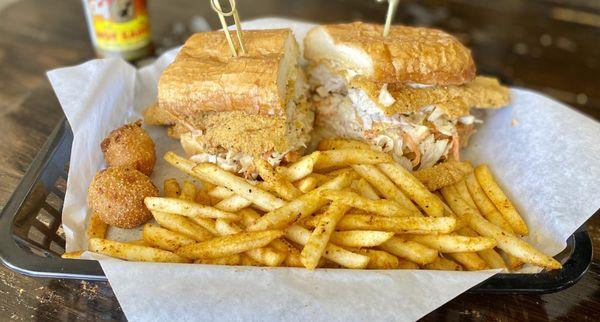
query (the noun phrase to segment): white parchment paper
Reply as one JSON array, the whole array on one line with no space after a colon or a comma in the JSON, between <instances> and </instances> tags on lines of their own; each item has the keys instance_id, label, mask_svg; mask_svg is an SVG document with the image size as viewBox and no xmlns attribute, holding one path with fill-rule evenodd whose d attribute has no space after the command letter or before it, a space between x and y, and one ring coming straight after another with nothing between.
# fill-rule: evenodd
<instances>
[{"instance_id":1,"label":"white parchment paper","mask_svg":"<svg viewBox=\"0 0 600 322\"><path fill-rule=\"evenodd\" d=\"M180 264L134 263L100 257L102 266L125 313L130 321L201 320L336 320L412 320L417 319L493 275L497 271L459 272L394 270L386 271L327 270L310 271L292 268L276 268L232 267ZM564 248L566 239L600 207L600 124L564 105L534 92L513 88L511 105L503 109L486 113L483 124L464 156L475 163L488 163L502 185L520 210L531 229L530 243L553 256ZM63 213L63 221L68 251L86 249L85 228L88 216L86 202L87 188L95 173L105 166L99 145L101 141L111 130L141 117L141 110L156 99L158 79L162 70L173 60L176 50L172 50L159 58L154 64L137 70L123 61L114 59L94 60L75 67L63 68L49 72L48 76L74 133L68 183ZM166 177L185 177L169 166L160 158L168 150L181 151L178 143L166 136L164 128L149 126L148 130L157 145L158 162L152 178L159 188ZM246 29L292 27L300 42L311 24L281 19L261 19L244 23ZM139 231L111 229L109 236L118 240L139 239Z\"/></svg>"}]
</instances>

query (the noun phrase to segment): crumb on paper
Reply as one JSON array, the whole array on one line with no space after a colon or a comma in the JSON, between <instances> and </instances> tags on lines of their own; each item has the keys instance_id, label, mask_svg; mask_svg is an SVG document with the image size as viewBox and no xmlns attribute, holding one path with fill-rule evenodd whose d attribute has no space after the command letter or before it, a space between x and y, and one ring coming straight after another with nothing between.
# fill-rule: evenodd
<instances>
[{"instance_id":1,"label":"crumb on paper","mask_svg":"<svg viewBox=\"0 0 600 322\"><path fill-rule=\"evenodd\" d=\"M511 126L515 126L519 124L519 121L516 119L512 119L511 124Z\"/></svg>"}]
</instances>

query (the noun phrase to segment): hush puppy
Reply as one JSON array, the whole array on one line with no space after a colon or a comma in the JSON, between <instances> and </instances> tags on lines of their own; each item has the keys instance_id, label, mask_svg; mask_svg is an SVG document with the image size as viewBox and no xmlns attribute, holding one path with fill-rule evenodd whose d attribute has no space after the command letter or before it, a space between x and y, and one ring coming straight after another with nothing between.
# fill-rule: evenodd
<instances>
[{"instance_id":1,"label":"hush puppy","mask_svg":"<svg viewBox=\"0 0 600 322\"><path fill-rule=\"evenodd\" d=\"M110 225L122 228L133 228L148 221L153 216L144 204L144 197L158 196L158 190L147 176L135 169L126 167L110 167L97 173L93 179L88 189L88 206L100 216L101 220Z\"/></svg>"},{"instance_id":2,"label":"hush puppy","mask_svg":"<svg viewBox=\"0 0 600 322\"><path fill-rule=\"evenodd\" d=\"M154 143L148 134L141 126L141 120L134 123L127 124L111 132L101 143L101 148L105 159L109 167L115 167L119 166L132 167L141 172L149 176L151 175L156 161L155 151L155 147Z\"/></svg>"}]
</instances>

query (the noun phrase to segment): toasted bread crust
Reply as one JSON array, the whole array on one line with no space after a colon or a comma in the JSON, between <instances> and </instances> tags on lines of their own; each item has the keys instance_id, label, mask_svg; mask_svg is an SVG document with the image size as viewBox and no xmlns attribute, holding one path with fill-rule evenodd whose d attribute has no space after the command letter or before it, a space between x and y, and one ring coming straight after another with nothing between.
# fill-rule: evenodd
<instances>
[{"instance_id":1,"label":"toasted bread crust","mask_svg":"<svg viewBox=\"0 0 600 322\"><path fill-rule=\"evenodd\" d=\"M340 59L333 61L328 61L332 57L316 57L310 42L316 34L323 31L328 34L335 45L359 50L370 58L372 66L371 70L362 70L358 73L369 81L385 83L416 83L434 85L458 85L466 83L474 79L476 70L470 51L454 37L440 30L428 28L401 26L392 26L389 33L388 37L383 37L383 25L354 22L355 23L317 26L309 31L305 40L305 54L306 58L318 63L324 63L344 70L351 64L348 60Z\"/></svg>"},{"instance_id":2,"label":"toasted bread crust","mask_svg":"<svg viewBox=\"0 0 600 322\"><path fill-rule=\"evenodd\" d=\"M173 63L168 66L160 77L158 88L158 100L160 107L178 119L200 112L212 111L216 112L233 111L244 111L249 114L276 115L283 115L285 107L285 93L281 90L279 78L286 50L286 43L290 38L295 45L290 28L276 30L248 30L243 33L247 52L244 56L232 57L222 31L199 33L192 36L187 40Z\"/></svg>"},{"instance_id":3,"label":"toasted bread crust","mask_svg":"<svg viewBox=\"0 0 600 322\"><path fill-rule=\"evenodd\" d=\"M442 109L451 118L457 118L461 116L469 115L470 108L499 108L507 105L510 101L509 91L507 87L501 86L497 79L490 77L478 76L473 81L463 85L457 86L440 86L421 88L414 88L400 84L388 84L387 90L396 101L391 105L386 107L379 105L388 117L395 114L407 114L415 112L424 107L430 105L434 105ZM378 97L383 85L366 81L360 78L356 78L351 81L350 87L362 88L373 101L378 102Z\"/></svg>"}]
</instances>

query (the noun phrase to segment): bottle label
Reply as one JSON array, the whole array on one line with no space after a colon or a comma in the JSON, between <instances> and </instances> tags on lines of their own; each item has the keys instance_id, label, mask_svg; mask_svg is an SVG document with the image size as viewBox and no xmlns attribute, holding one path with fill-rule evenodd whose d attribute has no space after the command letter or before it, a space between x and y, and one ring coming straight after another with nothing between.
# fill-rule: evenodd
<instances>
[{"instance_id":1,"label":"bottle label","mask_svg":"<svg viewBox=\"0 0 600 322\"><path fill-rule=\"evenodd\" d=\"M111 51L126 51L138 49L146 45L150 42L150 31L148 17L145 0L87 0L90 17L90 23L93 28L93 36L95 45L101 49Z\"/></svg>"}]
</instances>

